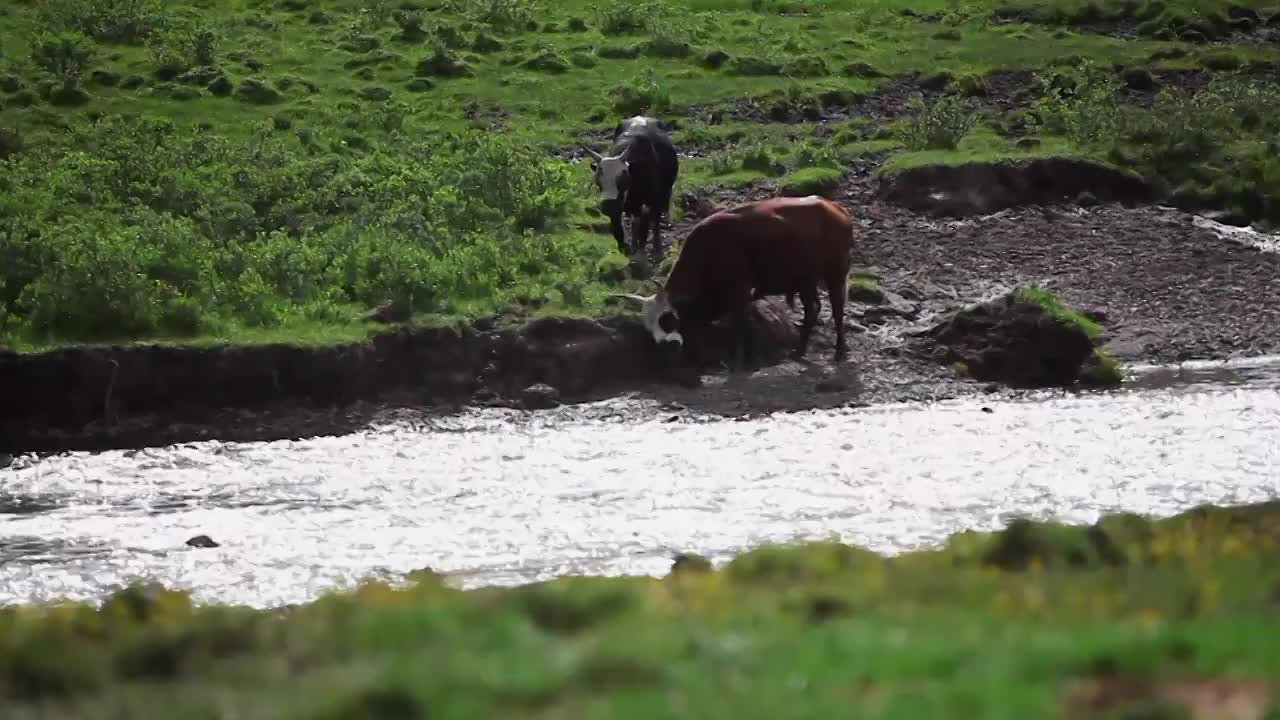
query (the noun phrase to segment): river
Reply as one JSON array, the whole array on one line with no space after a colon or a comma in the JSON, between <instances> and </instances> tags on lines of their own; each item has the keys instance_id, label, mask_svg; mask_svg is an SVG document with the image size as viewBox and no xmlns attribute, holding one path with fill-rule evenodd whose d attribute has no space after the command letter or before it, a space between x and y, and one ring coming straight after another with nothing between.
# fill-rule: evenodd
<instances>
[{"instance_id":1,"label":"river","mask_svg":"<svg viewBox=\"0 0 1280 720\"><path fill-rule=\"evenodd\" d=\"M793 413L734 420L700 417L629 399L535 413L489 410L429 421L394 421L343 437L245 444L207 442L138 450L22 458L0 473L0 603L66 598L97 600L115 584L142 577L193 590L196 599L267 606L299 602L370 576L393 577L423 566L449 573L460 586L521 583L566 574L664 574L676 552L697 552L718 561L759 543L834 537L890 554L936 543L960 529L998 529L1014 514L1086 522L1120 509L1164 516L1201 503L1242 503L1272 498L1280 485L1280 364L1267 363L1145 370L1128 391L1084 394L1050 393L1023 400L976 399ZM209 534L221 547L192 549L186 539Z\"/></svg>"}]
</instances>

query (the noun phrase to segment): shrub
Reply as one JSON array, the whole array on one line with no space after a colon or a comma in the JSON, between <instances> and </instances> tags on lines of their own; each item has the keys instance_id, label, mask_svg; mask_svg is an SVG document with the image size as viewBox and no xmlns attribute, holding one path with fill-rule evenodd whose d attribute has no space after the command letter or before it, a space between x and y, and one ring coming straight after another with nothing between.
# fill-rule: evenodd
<instances>
[{"instance_id":1,"label":"shrub","mask_svg":"<svg viewBox=\"0 0 1280 720\"><path fill-rule=\"evenodd\" d=\"M41 4L40 14L42 23L47 30L55 33L78 31L100 41L133 44L141 44L153 33L167 26L170 21L165 11L166 5L162 0L48 0Z\"/></svg>"},{"instance_id":2,"label":"shrub","mask_svg":"<svg viewBox=\"0 0 1280 720\"><path fill-rule=\"evenodd\" d=\"M608 0L598 12L598 25L602 34L607 35L638 34L651 30L661 13L661 5L650 0Z\"/></svg>"},{"instance_id":3,"label":"shrub","mask_svg":"<svg viewBox=\"0 0 1280 720\"><path fill-rule=\"evenodd\" d=\"M78 87L81 79L94 55L94 50L91 39L78 32L71 31L57 34L45 34L36 39L32 47L32 60L37 66L61 80L65 89Z\"/></svg>"},{"instance_id":4,"label":"shrub","mask_svg":"<svg viewBox=\"0 0 1280 720\"><path fill-rule=\"evenodd\" d=\"M669 93L653 71L650 70L636 75L628 82L615 86L612 91L614 99L614 109L623 115L650 114L660 113L668 111L673 107Z\"/></svg>"},{"instance_id":5,"label":"shrub","mask_svg":"<svg viewBox=\"0 0 1280 720\"><path fill-rule=\"evenodd\" d=\"M916 93L908 101L908 115L899 127L898 136L903 145L911 150L921 150L954 149L975 123L975 115L968 103L956 96L944 95L929 103L925 102L922 95Z\"/></svg>"},{"instance_id":6,"label":"shrub","mask_svg":"<svg viewBox=\"0 0 1280 720\"><path fill-rule=\"evenodd\" d=\"M606 248L589 235L539 235L562 225L577 194L571 169L536 150L487 132L446 135L427 144L393 138L358 155L300 154L291 135L275 132L269 122L248 141L236 141L161 121L112 116L94 124L74 124L66 151L15 155L0 180L0 293L10 328L37 338L98 339L190 334L224 326L271 326L294 316L335 317L337 308L403 300L420 312L451 312L467 302L506 303L520 289L541 293L585 285Z\"/></svg>"},{"instance_id":7,"label":"shrub","mask_svg":"<svg viewBox=\"0 0 1280 720\"><path fill-rule=\"evenodd\" d=\"M452 0L450 7L455 12L465 15L489 26L499 32L508 32L527 29L530 22L533 22L537 14L535 4L530 0Z\"/></svg>"}]
</instances>

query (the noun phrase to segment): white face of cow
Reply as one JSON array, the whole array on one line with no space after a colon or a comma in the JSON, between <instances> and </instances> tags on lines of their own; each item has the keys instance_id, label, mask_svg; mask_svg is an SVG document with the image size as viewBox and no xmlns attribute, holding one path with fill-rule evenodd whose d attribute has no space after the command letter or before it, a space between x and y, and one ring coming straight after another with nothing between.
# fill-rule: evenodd
<instances>
[{"instance_id":1,"label":"white face of cow","mask_svg":"<svg viewBox=\"0 0 1280 720\"><path fill-rule=\"evenodd\" d=\"M581 147L591 156L595 182L601 194L601 202L619 199L621 192L621 178L627 173L629 166L625 152L618 156L604 156L586 147Z\"/></svg>"},{"instance_id":2,"label":"white face of cow","mask_svg":"<svg viewBox=\"0 0 1280 720\"><path fill-rule=\"evenodd\" d=\"M656 294L648 297L631 294L616 295L627 300L640 310L642 324L659 346L673 343L678 347L683 346L683 337L680 331L679 315L671 304L665 289L659 289Z\"/></svg>"},{"instance_id":3,"label":"white face of cow","mask_svg":"<svg viewBox=\"0 0 1280 720\"><path fill-rule=\"evenodd\" d=\"M600 191L602 200L614 200L620 196L619 181L630 165L621 155L617 157L603 157L596 163L595 170L596 183Z\"/></svg>"}]
</instances>

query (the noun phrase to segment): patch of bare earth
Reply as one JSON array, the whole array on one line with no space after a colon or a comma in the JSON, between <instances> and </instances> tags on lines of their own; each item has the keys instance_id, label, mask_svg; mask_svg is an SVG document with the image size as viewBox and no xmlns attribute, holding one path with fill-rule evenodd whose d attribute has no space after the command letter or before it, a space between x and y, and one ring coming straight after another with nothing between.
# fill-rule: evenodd
<instances>
[{"instance_id":1,"label":"patch of bare earth","mask_svg":"<svg viewBox=\"0 0 1280 720\"><path fill-rule=\"evenodd\" d=\"M1143 363L1256 356L1280 351L1280 255L1241 245L1195 224L1191 215L1166 208L1063 204L1013 208L989 215L959 219L935 219L883 201L876 195L875 162L851 166L835 197L854 214L857 225L855 264L879 273L889 303L847 303L851 360L838 366L830 361L833 336L825 290L822 294L822 317L806 362L786 361L745 374L711 373L699 388L660 388L652 391L663 399L714 412L755 412L893 401L938 399L994 391L991 387L956 376L951 369L904 353L907 337L936 323L948 311L986 300L1020 285L1037 285L1052 290L1072 306L1099 313L1105 330L1105 349L1123 360ZM695 222L715 210L778 193L770 184L681 198L686 215L665 234L669 242L684 237ZM791 319L798 324L801 317L798 302Z\"/></svg>"},{"instance_id":2,"label":"patch of bare earth","mask_svg":"<svg viewBox=\"0 0 1280 720\"><path fill-rule=\"evenodd\" d=\"M1186 715L1148 713L1144 717L1187 717L1191 720L1262 720L1266 717L1275 691L1263 682L1225 679L1209 679L1153 680L1109 677L1083 681L1071 686L1063 700L1061 716L1068 720L1086 720L1092 718L1115 717L1115 711L1158 708L1180 708Z\"/></svg>"}]
</instances>

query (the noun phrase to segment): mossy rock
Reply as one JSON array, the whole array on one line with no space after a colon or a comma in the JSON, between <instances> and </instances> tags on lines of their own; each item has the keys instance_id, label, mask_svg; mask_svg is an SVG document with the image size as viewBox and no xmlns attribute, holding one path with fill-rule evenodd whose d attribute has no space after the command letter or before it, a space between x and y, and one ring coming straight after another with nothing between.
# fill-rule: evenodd
<instances>
[{"instance_id":1,"label":"mossy rock","mask_svg":"<svg viewBox=\"0 0 1280 720\"><path fill-rule=\"evenodd\" d=\"M373 86L362 88L359 92L360 97L366 101L375 102L383 102L391 99L393 95L392 91L387 88L379 86Z\"/></svg>"},{"instance_id":2,"label":"mossy rock","mask_svg":"<svg viewBox=\"0 0 1280 720\"><path fill-rule=\"evenodd\" d=\"M131 74L122 78L119 84L119 88L126 90L134 90L140 88L145 84L145 80L142 76L135 74Z\"/></svg>"},{"instance_id":3,"label":"mossy rock","mask_svg":"<svg viewBox=\"0 0 1280 720\"><path fill-rule=\"evenodd\" d=\"M521 63L523 68L533 71L554 74L563 74L571 69L570 63L565 59L551 50L545 50Z\"/></svg>"},{"instance_id":4,"label":"mossy rock","mask_svg":"<svg viewBox=\"0 0 1280 720\"><path fill-rule=\"evenodd\" d=\"M220 75L208 84L207 88L211 94L220 97L227 97L234 91L234 85L230 79L225 75Z\"/></svg>"},{"instance_id":5,"label":"mossy rock","mask_svg":"<svg viewBox=\"0 0 1280 720\"><path fill-rule=\"evenodd\" d=\"M282 102L284 98L281 92L266 82L258 79L249 78L241 81L234 91L235 97L242 102L255 105L269 105Z\"/></svg>"},{"instance_id":6,"label":"mossy rock","mask_svg":"<svg viewBox=\"0 0 1280 720\"><path fill-rule=\"evenodd\" d=\"M23 108L30 107L38 103L40 99L36 93L28 89L20 89L8 98L6 105L11 108Z\"/></svg>"},{"instance_id":7,"label":"mossy rock","mask_svg":"<svg viewBox=\"0 0 1280 720\"><path fill-rule=\"evenodd\" d=\"M1139 91L1150 91L1155 89L1156 85L1155 80L1150 71L1145 68L1125 68L1121 74L1121 79L1128 88Z\"/></svg>"},{"instance_id":8,"label":"mossy rock","mask_svg":"<svg viewBox=\"0 0 1280 720\"><path fill-rule=\"evenodd\" d=\"M418 62L415 72L416 76L430 77L453 78L467 77L473 74L472 68L464 61L460 60L444 50L440 49L434 53L424 58Z\"/></svg>"},{"instance_id":9,"label":"mossy rock","mask_svg":"<svg viewBox=\"0 0 1280 720\"><path fill-rule=\"evenodd\" d=\"M77 86L60 86L49 93L48 99L51 104L60 107L77 107L86 104L91 100L91 96L84 90Z\"/></svg>"},{"instance_id":10,"label":"mossy rock","mask_svg":"<svg viewBox=\"0 0 1280 720\"><path fill-rule=\"evenodd\" d=\"M887 77L886 73L881 71L869 63L859 61L848 63L843 69L843 75L850 77L866 78L870 79Z\"/></svg>"},{"instance_id":11,"label":"mossy rock","mask_svg":"<svg viewBox=\"0 0 1280 720\"><path fill-rule=\"evenodd\" d=\"M94 84L105 87L114 87L118 86L121 80L121 76L117 73L108 70L100 69L93 71L90 75L90 79Z\"/></svg>"},{"instance_id":12,"label":"mossy rock","mask_svg":"<svg viewBox=\"0 0 1280 720\"><path fill-rule=\"evenodd\" d=\"M348 52L360 54L368 53L380 46L380 41L376 36L370 35L362 35L343 41L338 44L339 48Z\"/></svg>"},{"instance_id":13,"label":"mossy rock","mask_svg":"<svg viewBox=\"0 0 1280 720\"><path fill-rule=\"evenodd\" d=\"M201 90L195 87L180 85L172 88L169 98L180 101L188 101L197 99L202 96Z\"/></svg>"},{"instance_id":14,"label":"mossy rock","mask_svg":"<svg viewBox=\"0 0 1280 720\"><path fill-rule=\"evenodd\" d=\"M939 71L925 76L919 80L920 87L927 90L940 91L945 90L952 82L954 78L950 72L944 71Z\"/></svg>"},{"instance_id":15,"label":"mossy rock","mask_svg":"<svg viewBox=\"0 0 1280 720\"><path fill-rule=\"evenodd\" d=\"M571 54L570 59L571 64L577 67L586 69L595 67L599 65L599 60L593 55L583 52Z\"/></svg>"},{"instance_id":16,"label":"mossy rock","mask_svg":"<svg viewBox=\"0 0 1280 720\"><path fill-rule=\"evenodd\" d=\"M1225 50L1221 50L1205 54L1201 57L1200 62L1205 68L1216 71L1230 71L1240 69L1244 64L1244 59L1237 53Z\"/></svg>"},{"instance_id":17,"label":"mossy rock","mask_svg":"<svg viewBox=\"0 0 1280 720\"><path fill-rule=\"evenodd\" d=\"M700 65L705 68L712 69L718 69L722 67L731 60L731 56L724 51L716 49L707 53L700 59Z\"/></svg>"},{"instance_id":18,"label":"mossy rock","mask_svg":"<svg viewBox=\"0 0 1280 720\"><path fill-rule=\"evenodd\" d=\"M614 45L603 45L596 49L595 54L602 58L609 59L635 59L640 57L640 51L638 46Z\"/></svg>"},{"instance_id":19,"label":"mossy rock","mask_svg":"<svg viewBox=\"0 0 1280 720\"><path fill-rule=\"evenodd\" d=\"M23 89L25 85L21 78L13 74L0 75L0 91L7 93L15 93Z\"/></svg>"},{"instance_id":20,"label":"mossy rock","mask_svg":"<svg viewBox=\"0 0 1280 720\"><path fill-rule=\"evenodd\" d=\"M977 97L986 96L989 90L986 80L982 76L970 73L960 76L956 81L956 89L963 97Z\"/></svg>"},{"instance_id":21,"label":"mossy rock","mask_svg":"<svg viewBox=\"0 0 1280 720\"><path fill-rule=\"evenodd\" d=\"M820 195L829 198L838 186L843 174L839 169L826 167L810 167L796 170L784 178L781 189L783 194L789 196L797 196Z\"/></svg>"},{"instance_id":22,"label":"mossy rock","mask_svg":"<svg viewBox=\"0 0 1280 720\"><path fill-rule=\"evenodd\" d=\"M416 93L426 92L434 89L435 85L430 79L423 77L418 77L407 82L405 86L408 91Z\"/></svg>"},{"instance_id":23,"label":"mossy rock","mask_svg":"<svg viewBox=\"0 0 1280 720\"><path fill-rule=\"evenodd\" d=\"M638 44L638 49L643 56L673 59L682 59L687 58L693 54L694 50L692 45L686 42L673 40L666 38L654 38Z\"/></svg>"},{"instance_id":24,"label":"mossy rock","mask_svg":"<svg viewBox=\"0 0 1280 720\"><path fill-rule=\"evenodd\" d=\"M15 156L23 150L24 146L23 136L17 128L7 127L0 127L0 161Z\"/></svg>"},{"instance_id":25,"label":"mossy rock","mask_svg":"<svg viewBox=\"0 0 1280 720\"><path fill-rule=\"evenodd\" d=\"M753 77L776 76L783 74L783 65L774 62L752 57L736 57L728 64L727 71L733 75Z\"/></svg>"},{"instance_id":26,"label":"mossy rock","mask_svg":"<svg viewBox=\"0 0 1280 720\"><path fill-rule=\"evenodd\" d=\"M933 39L947 41L958 41L962 39L962 35L959 30L953 29L944 29L933 34Z\"/></svg>"},{"instance_id":27,"label":"mossy rock","mask_svg":"<svg viewBox=\"0 0 1280 720\"><path fill-rule=\"evenodd\" d=\"M501 50L504 46L503 42L489 34L485 33L478 33L470 44L470 48L475 52L487 54Z\"/></svg>"},{"instance_id":28,"label":"mossy rock","mask_svg":"<svg viewBox=\"0 0 1280 720\"><path fill-rule=\"evenodd\" d=\"M576 33L585 32L588 28L586 21L579 17L573 17L568 20L567 26L568 30Z\"/></svg>"},{"instance_id":29,"label":"mossy rock","mask_svg":"<svg viewBox=\"0 0 1280 720\"><path fill-rule=\"evenodd\" d=\"M798 77L810 78L827 76L831 74L830 68L822 58L799 58L786 63L783 67L783 74Z\"/></svg>"}]
</instances>

